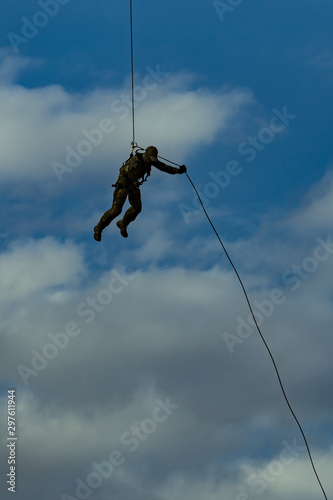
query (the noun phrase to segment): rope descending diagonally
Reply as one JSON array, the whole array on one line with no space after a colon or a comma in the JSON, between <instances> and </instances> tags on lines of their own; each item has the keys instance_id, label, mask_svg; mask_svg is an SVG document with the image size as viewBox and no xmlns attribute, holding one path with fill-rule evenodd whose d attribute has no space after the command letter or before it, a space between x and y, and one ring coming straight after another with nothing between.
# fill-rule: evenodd
<instances>
[{"instance_id":1,"label":"rope descending diagonally","mask_svg":"<svg viewBox=\"0 0 333 500\"><path fill-rule=\"evenodd\" d=\"M237 270L218 233L205 208L201 198L195 186L187 172L186 175L196 194L208 221L210 224L227 258L237 277L242 289L252 317L255 325L269 355L273 364L284 398L291 413L302 435L314 473L324 496L325 500L328 500L326 493L318 475L306 437L302 427L298 419L293 410L285 391L278 368L272 353L262 333L255 316L246 290L242 280ZM160 156L162 159L179 167L180 165L164 158Z\"/></svg>"}]
</instances>

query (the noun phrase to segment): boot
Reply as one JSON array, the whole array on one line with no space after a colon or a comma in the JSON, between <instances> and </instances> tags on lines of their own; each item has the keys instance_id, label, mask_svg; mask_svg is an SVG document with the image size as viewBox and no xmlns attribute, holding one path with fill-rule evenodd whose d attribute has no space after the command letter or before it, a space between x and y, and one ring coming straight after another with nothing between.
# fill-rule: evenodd
<instances>
[{"instance_id":1,"label":"boot","mask_svg":"<svg viewBox=\"0 0 333 500\"><path fill-rule=\"evenodd\" d=\"M120 230L121 235L125 238L129 237L128 236L127 230L127 226L124 224L122 220L121 220L116 223L117 226Z\"/></svg>"},{"instance_id":2,"label":"boot","mask_svg":"<svg viewBox=\"0 0 333 500\"><path fill-rule=\"evenodd\" d=\"M102 231L99 226L100 225L96 225L94 228L94 239L99 242L101 241L102 235Z\"/></svg>"}]
</instances>

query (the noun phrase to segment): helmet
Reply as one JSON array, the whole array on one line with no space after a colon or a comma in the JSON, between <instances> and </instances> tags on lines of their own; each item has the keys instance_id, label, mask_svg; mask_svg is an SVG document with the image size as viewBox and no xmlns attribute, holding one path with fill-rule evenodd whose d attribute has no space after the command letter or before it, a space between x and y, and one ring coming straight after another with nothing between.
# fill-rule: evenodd
<instances>
[{"instance_id":1,"label":"helmet","mask_svg":"<svg viewBox=\"0 0 333 500\"><path fill-rule=\"evenodd\" d=\"M157 148L153 146L149 146L146 150L146 153L152 161L158 161L157 156L158 156L158 152Z\"/></svg>"}]
</instances>

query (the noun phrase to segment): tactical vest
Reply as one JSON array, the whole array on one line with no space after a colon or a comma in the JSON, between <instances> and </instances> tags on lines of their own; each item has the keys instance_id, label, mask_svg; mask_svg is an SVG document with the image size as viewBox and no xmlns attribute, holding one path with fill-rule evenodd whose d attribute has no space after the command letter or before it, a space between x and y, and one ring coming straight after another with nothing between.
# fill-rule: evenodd
<instances>
[{"instance_id":1,"label":"tactical vest","mask_svg":"<svg viewBox=\"0 0 333 500\"><path fill-rule=\"evenodd\" d=\"M143 155L142 153L136 153L136 157L138 158L140 166L140 170L144 171L140 181L138 181L140 186L141 185L147 181L151 173L151 164L148 165L144 162Z\"/></svg>"},{"instance_id":2,"label":"tactical vest","mask_svg":"<svg viewBox=\"0 0 333 500\"><path fill-rule=\"evenodd\" d=\"M151 165L145 162L142 153L136 153L135 156L130 157L125 163L124 165L128 167L127 176L129 180L135 182L139 185L142 185L146 181L149 176L151 172Z\"/></svg>"}]
</instances>

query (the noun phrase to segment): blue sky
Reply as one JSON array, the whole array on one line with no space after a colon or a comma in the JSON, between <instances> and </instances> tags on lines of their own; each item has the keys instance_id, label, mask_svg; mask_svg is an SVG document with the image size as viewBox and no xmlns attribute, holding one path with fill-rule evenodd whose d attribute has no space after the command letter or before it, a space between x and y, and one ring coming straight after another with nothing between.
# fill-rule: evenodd
<instances>
[{"instance_id":1,"label":"blue sky","mask_svg":"<svg viewBox=\"0 0 333 500\"><path fill-rule=\"evenodd\" d=\"M2 142L0 150L1 203L0 253L1 341L1 421L6 439L6 389L16 388L18 421L17 498L27 500L41 498L68 500L74 498L154 500L252 500L264 494L266 499L317 500L323 497L310 468L299 431L284 402L270 360L251 323L241 290L185 176L170 176L155 169L142 189L143 211L129 227L129 239L122 239L114 223L104 231L101 244L92 239L93 227L110 204L119 167L129 154L131 144L129 2L57 0L25 2L4 3L0 24L0 122ZM333 62L332 31L333 6L329 0L182 2L133 2L136 115L136 141L144 148L155 144L161 156L186 166L232 258L241 273L264 334L274 354L293 407L306 432L320 476L329 497L332 493L333 442L331 389L333 236L332 101ZM8 472L6 441L0 454L2 482ZM10 494L4 481L1 486L6 499Z\"/></svg>"}]
</instances>

